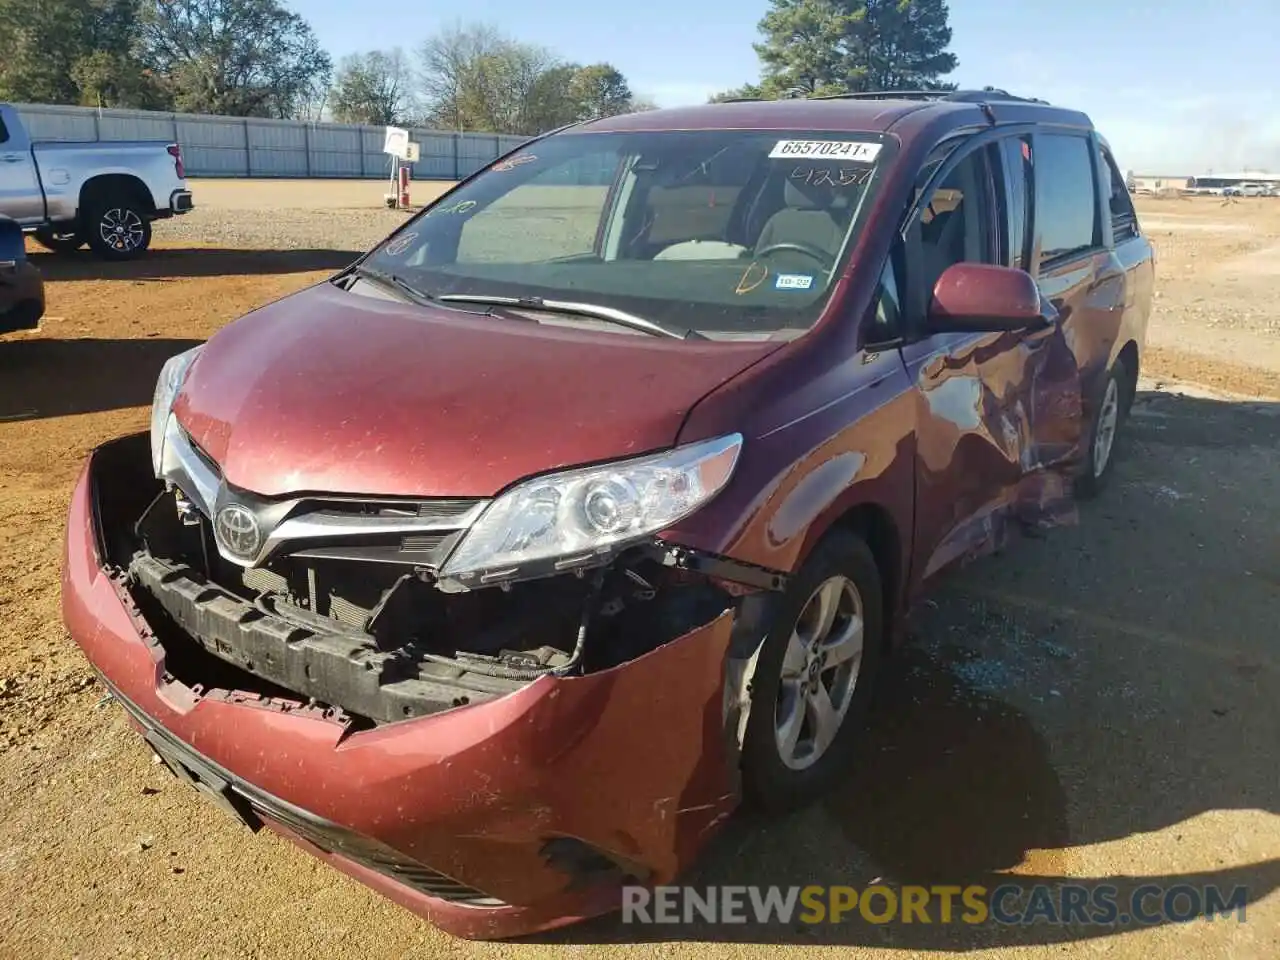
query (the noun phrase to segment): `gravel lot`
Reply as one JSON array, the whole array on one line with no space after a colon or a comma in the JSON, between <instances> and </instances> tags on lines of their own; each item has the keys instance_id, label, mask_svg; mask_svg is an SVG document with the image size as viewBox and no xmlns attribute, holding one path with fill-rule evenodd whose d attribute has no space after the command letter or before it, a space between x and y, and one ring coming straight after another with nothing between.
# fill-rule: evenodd
<instances>
[{"instance_id":1,"label":"gravel lot","mask_svg":"<svg viewBox=\"0 0 1280 960\"><path fill-rule=\"evenodd\" d=\"M786 821L733 823L692 879L695 883L1001 882L1106 879L1127 890L1140 882L1248 885L1247 923L1201 921L1143 929L862 925L794 929L741 927L630 928L608 918L529 943L471 944L451 939L273 837L246 835L154 765L63 632L58 613L60 548L68 492L87 450L105 439L145 425L155 375L164 359L253 307L327 275L405 218L380 207L383 183L200 182L196 213L157 227L158 251L139 264L105 265L86 257L36 259L48 279L49 313L42 330L0 344L0 957L328 957L783 956L820 945L884 959L927 954L987 957L1262 958L1280 957L1280 703L1276 621L1280 580L1280 201L1141 201L1140 211L1159 248L1160 299L1143 386L1111 490L1081 510L1080 523L971 566L914 615L913 640L889 671L858 770L844 789ZM439 186L415 184L415 201Z\"/></svg>"}]
</instances>

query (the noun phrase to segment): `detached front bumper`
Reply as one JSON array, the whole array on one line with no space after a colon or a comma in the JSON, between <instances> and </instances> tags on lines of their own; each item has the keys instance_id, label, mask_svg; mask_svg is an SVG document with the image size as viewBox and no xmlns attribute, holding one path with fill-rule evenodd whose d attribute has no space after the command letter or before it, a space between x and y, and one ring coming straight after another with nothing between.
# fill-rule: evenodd
<instances>
[{"instance_id":1,"label":"detached front bumper","mask_svg":"<svg viewBox=\"0 0 1280 960\"><path fill-rule=\"evenodd\" d=\"M133 604L123 572L104 567L99 541L94 452L76 486L69 514L63 582L63 615L72 636L159 754L217 791L250 823L260 820L346 872L457 936L482 939L507 937L557 927L619 906L618 888L625 882L667 883L687 864L737 804L732 739L726 732L725 667L734 617L730 612L620 667L578 677L544 676L497 700L355 732L331 709L247 693L185 685L166 671L164 647Z\"/></svg>"}]
</instances>

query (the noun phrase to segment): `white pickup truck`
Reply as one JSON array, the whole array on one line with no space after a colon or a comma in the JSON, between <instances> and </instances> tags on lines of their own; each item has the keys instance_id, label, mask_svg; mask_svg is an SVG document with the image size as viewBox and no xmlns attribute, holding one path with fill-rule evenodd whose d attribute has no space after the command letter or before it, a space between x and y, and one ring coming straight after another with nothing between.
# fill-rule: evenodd
<instances>
[{"instance_id":1,"label":"white pickup truck","mask_svg":"<svg viewBox=\"0 0 1280 960\"><path fill-rule=\"evenodd\" d=\"M189 212L193 207L192 195L187 188L180 145L159 141L74 142L31 141L16 109L0 102L0 214L13 219L52 251L74 250L86 243L102 258L118 260L136 257L150 247L152 221Z\"/></svg>"}]
</instances>

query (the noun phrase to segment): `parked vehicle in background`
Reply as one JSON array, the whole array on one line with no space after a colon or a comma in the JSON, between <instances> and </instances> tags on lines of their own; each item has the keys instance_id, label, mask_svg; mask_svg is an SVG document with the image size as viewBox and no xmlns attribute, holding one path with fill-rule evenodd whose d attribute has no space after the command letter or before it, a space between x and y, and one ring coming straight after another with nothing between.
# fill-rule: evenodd
<instances>
[{"instance_id":1,"label":"parked vehicle in background","mask_svg":"<svg viewBox=\"0 0 1280 960\"><path fill-rule=\"evenodd\" d=\"M163 141L71 142L43 142L30 140L18 112L10 105L0 103L0 214L12 218L50 250L69 251L86 243L102 258L119 260L138 256L150 246L153 221L189 212L193 207L192 193L187 189L180 145Z\"/></svg>"},{"instance_id":2,"label":"parked vehicle in background","mask_svg":"<svg viewBox=\"0 0 1280 960\"><path fill-rule=\"evenodd\" d=\"M14 220L0 215L0 334L37 328L45 308L42 276L26 256L22 229Z\"/></svg>"},{"instance_id":3,"label":"parked vehicle in background","mask_svg":"<svg viewBox=\"0 0 1280 960\"><path fill-rule=\"evenodd\" d=\"M1268 185L1256 183L1242 183L1223 188L1223 196L1246 197L1272 196L1272 189Z\"/></svg>"},{"instance_id":4,"label":"parked vehicle in background","mask_svg":"<svg viewBox=\"0 0 1280 960\"><path fill-rule=\"evenodd\" d=\"M1153 256L1111 151L1084 114L989 91L716 104L599 119L532 141L454 188L337 276L251 313L164 365L149 429L93 451L71 499L63 583L63 619L110 691L170 769L251 826L269 825L350 874L460 936L493 938L557 926L617 907L622 883L671 883L743 798L774 811L805 804L852 770L866 706L911 602L957 562L998 547L1012 528L1062 521L1075 491L1093 496L1105 485L1138 376L1152 298Z\"/></svg>"}]
</instances>

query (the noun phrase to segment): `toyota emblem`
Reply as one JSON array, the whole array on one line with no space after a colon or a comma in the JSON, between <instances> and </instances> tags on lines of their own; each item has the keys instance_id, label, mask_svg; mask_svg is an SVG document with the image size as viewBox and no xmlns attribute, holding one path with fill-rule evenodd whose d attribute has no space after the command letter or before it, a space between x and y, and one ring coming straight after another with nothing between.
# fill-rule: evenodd
<instances>
[{"instance_id":1,"label":"toyota emblem","mask_svg":"<svg viewBox=\"0 0 1280 960\"><path fill-rule=\"evenodd\" d=\"M249 509L239 504L231 504L224 507L217 513L215 526L218 539L232 554L244 559L251 559L257 555L262 543L262 534L257 518Z\"/></svg>"}]
</instances>

